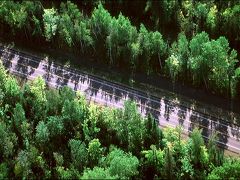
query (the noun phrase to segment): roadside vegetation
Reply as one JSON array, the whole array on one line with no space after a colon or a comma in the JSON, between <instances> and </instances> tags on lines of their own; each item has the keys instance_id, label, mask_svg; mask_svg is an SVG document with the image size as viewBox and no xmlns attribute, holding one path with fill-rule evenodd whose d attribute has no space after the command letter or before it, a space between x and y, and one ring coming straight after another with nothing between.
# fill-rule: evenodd
<instances>
[{"instance_id":1,"label":"roadside vegetation","mask_svg":"<svg viewBox=\"0 0 240 180\"><path fill-rule=\"evenodd\" d=\"M182 131L181 127L173 128L160 129L157 122L150 114L145 118L140 115L134 102L126 101L123 109L117 109L95 105L86 101L85 97L78 92L74 92L66 86L58 90L47 88L44 80L40 77L30 82L25 83L21 86L13 76L8 75L1 63L0 66L0 179L11 178L45 178L74 179L78 178L89 179L117 179L121 178L128 179L134 178L149 179L157 178L176 179L202 179L207 178L212 179L233 178L237 179L240 175L240 160L225 157L222 150L216 145L216 137L213 135L208 142L205 143L201 135L201 130L195 129L188 139L182 137Z\"/></svg>"},{"instance_id":2,"label":"roadside vegetation","mask_svg":"<svg viewBox=\"0 0 240 180\"><path fill-rule=\"evenodd\" d=\"M97 105L88 102L80 92L75 92L66 86L59 89L49 89L41 77L20 86L18 81L12 76L8 75L1 62L0 65L0 179L13 178L33 179L38 178L81 179L152 179L156 178L171 179L238 179L240 175L240 158L231 158L224 156L224 151L216 145L217 135L212 135L208 141L204 140L199 129L194 129L189 138L182 138L183 131L181 127L161 129L158 123L150 113L145 118L139 114L136 104L130 101L125 102L124 109L116 109ZM115 67L126 70L126 73L141 73L147 76L156 75L169 77L174 83L178 81L230 98L240 98L239 83L240 71L238 58L240 33L240 1L154 1L138 2L139 10L133 10L134 16L130 13L128 6L129 1L114 1L113 4L123 7L123 12L118 12L105 1L98 2L94 1L82 1L77 4L70 1L60 2L38 1L10 1L0 1L0 34L3 38L8 37L38 46L57 49L93 58L95 62L101 63L109 67ZM146 17L137 19L139 11ZM125 17L124 12L130 15ZM168 29L171 34L167 35Z\"/></svg>"},{"instance_id":3,"label":"roadside vegetation","mask_svg":"<svg viewBox=\"0 0 240 180\"><path fill-rule=\"evenodd\" d=\"M239 81L240 71L237 51L233 49L239 41L239 18L240 5L239 1L222 1L218 2L212 1L148 1L145 3L139 3L139 8L143 10L142 14L149 14L152 24L147 26L141 23L138 25L133 25L132 20L120 13L115 16L111 15L109 11L104 8L104 4L96 2L74 4L70 1L58 3L45 3L42 1L24 1L20 2L8 1L0 1L0 20L3 33L10 30L9 36L13 36L27 40L33 43L38 43L46 47L50 46L77 54L83 54L89 56L94 55L95 61L111 66L121 68L133 73L138 72L148 75L157 74L163 76L167 76L174 82L178 81L208 90L210 92L232 98L239 96ZM176 39L171 38L171 42L165 37L161 33L165 26L168 28L175 28ZM80 5L89 7L93 11L84 13ZM113 2L126 8L125 3ZM109 9L114 13L116 13L113 8ZM158 12L157 8L163 11ZM230 39L231 48L228 40ZM173 27L169 27L171 23Z\"/></svg>"}]
</instances>

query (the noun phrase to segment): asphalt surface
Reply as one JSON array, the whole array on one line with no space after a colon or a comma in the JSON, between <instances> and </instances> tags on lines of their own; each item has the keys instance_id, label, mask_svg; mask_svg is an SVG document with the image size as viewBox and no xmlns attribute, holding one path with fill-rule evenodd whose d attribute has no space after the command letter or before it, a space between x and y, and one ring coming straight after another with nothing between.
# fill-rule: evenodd
<instances>
[{"instance_id":1,"label":"asphalt surface","mask_svg":"<svg viewBox=\"0 0 240 180\"><path fill-rule=\"evenodd\" d=\"M34 56L21 52L3 47L0 47L0 56L5 67L12 73L26 79L31 80L39 76L43 77L48 85L55 88L59 88L66 85L76 91L80 91L85 94L87 99L110 107L123 108L124 102L129 99L135 101L139 109L139 111L144 117L147 113L151 113L158 121L160 126L165 127L169 126L174 128L178 125L182 125L183 129L186 134L190 134L195 126L202 129L202 135L207 140L213 132L218 134L218 145L233 152L240 154L240 128L235 124L229 123L219 117L215 117L202 113L191 107L184 106L175 102L170 101L165 97L160 98L149 95L148 93L136 90L123 85L108 81L102 79L59 64L46 58L42 58Z\"/></svg>"}]
</instances>

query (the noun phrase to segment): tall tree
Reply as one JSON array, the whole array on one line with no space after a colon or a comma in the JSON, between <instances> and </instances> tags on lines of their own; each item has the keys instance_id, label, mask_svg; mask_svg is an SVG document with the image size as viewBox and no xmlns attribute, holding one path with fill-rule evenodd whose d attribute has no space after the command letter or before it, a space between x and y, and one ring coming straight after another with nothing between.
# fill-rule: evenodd
<instances>
[{"instance_id":1,"label":"tall tree","mask_svg":"<svg viewBox=\"0 0 240 180\"><path fill-rule=\"evenodd\" d=\"M50 9L44 9L43 19L44 27L44 34L47 41L51 41L56 34L57 32L59 21L59 16L56 9L52 8Z\"/></svg>"}]
</instances>

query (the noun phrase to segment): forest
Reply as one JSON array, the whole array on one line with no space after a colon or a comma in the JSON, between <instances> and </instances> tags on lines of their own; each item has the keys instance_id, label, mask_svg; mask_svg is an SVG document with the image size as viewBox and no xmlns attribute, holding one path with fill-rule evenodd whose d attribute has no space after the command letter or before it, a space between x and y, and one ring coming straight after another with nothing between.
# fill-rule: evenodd
<instances>
[{"instance_id":1,"label":"forest","mask_svg":"<svg viewBox=\"0 0 240 180\"><path fill-rule=\"evenodd\" d=\"M116 109L93 104L87 101L80 92L75 92L66 86L58 90L47 87L43 78L39 77L31 81L23 83L7 73L0 62L0 179L10 178L37 179L53 178L66 179L154 179L158 178L171 179L220 179L230 178L237 179L240 175L240 159L225 156L223 151L216 143L216 136L212 135L208 141L204 140L199 129L194 129L189 138L182 137L182 127L160 129L156 120L150 114L143 118L138 111L135 102L126 101L123 109Z\"/></svg>"},{"instance_id":2,"label":"forest","mask_svg":"<svg viewBox=\"0 0 240 180\"><path fill-rule=\"evenodd\" d=\"M116 109L88 102L82 92L76 92L66 86L59 89L53 89L47 86L43 78L39 77L32 81L25 82L8 73L0 61L0 179L14 178L27 179L73 179L238 179L240 175L240 159L235 157L228 157L223 149L217 145L217 134L212 134L208 140L203 139L201 129L195 128L189 137L185 137L181 126L174 128L169 127L162 129L150 113L145 118L138 112L137 105L131 101L126 101L123 109ZM137 5L133 6L136 1L119 0L107 1L86 0L73 2L69 1L10 1L0 1L0 38L16 41L22 41L31 45L57 49L74 54L93 57L94 61L109 67L114 67L125 70L129 73L141 73L150 77L154 75L166 77L171 81L190 85L232 99L240 98L240 69L239 65L240 13L240 1L188 0L138 1Z\"/></svg>"},{"instance_id":3,"label":"forest","mask_svg":"<svg viewBox=\"0 0 240 180\"><path fill-rule=\"evenodd\" d=\"M91 57L93 56L95 61L104 64L108 67L116 67L127 71L133 73L139 72L148 76L155 75L167 77L173 82L179 82L207 90L208 92L220 95L229 98L238 98L240 94L239 87L240 70L238 61L240 29L239 23L240 15L240 2L236 0L234 1L197 1L189 0L169 1L165 0L159 1L139 1L136 6L133 6L134 1L119 1L81 1L73 2L69 1L65 2L51 1L0 1L0 8L1 36L8 36L15 40L21 40L31 44L60 49L77 55L82 54Z\"/></svg>"}]
</instances>

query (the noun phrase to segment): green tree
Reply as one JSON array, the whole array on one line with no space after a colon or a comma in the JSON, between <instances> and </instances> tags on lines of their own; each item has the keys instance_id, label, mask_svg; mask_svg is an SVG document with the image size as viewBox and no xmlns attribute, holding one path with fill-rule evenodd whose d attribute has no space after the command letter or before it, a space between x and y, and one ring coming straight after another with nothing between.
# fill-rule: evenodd
<instances>
[{"instance_id":1,"label":"green tree","mask_svg":"<svg viewBox=\"0 0 240 180\"><path fill-rule=\"evenodd\" d=\"M61 117L55 116L50 116L47 118L47 122L46 124L49 131L49 136L52 137L61 136L63 134L64 130L64 126L63 119Z\"/></svg>"},{"instance_id":2,"label":"green tree","mask_svg":"<svg viewBox=\"0 0 240 180\"><path fill-rule=\"evenodd\" d=\"M60 153L54 152L53 155L56 162L56 166L62 166L64 162L63 154L62 156Z\"/></svg>"},{"instance_id":3,"label":"green tree","mask_svg":"<svg viewBox=\"0 0 240 180\"><path fill-rule=\"evenodd\" d=\"M231 7L228 6L228 7L221 12L221 18L223 26L221 26L222 31L225 33L230 40L234 40L236 43L239 42L240 33L239 32L240 27L239 22L240 22L239 19L240 6L239 3L237 3Z\"/></svg>"},{"instance_id":4,"label":"green tree","mask_svg":"<svg viewBox=\"0 0 240 180\"><path fill-rule=\"evenodd\" d=\"M108 33L110 24L108 23L111 22L112 18L109 12L105 9L101 3L99 3L96 9L96 7L95 7L92 13L91 18L91 22L93 30L95 36L98 37L99 35L105 37Z\"/></svg>"},{"instance_id":5,"label":"green tree","mask_svg":"<svg viewBox=\"0 0 240 180\"><path fill-rule=\"evenodd\" d=\"M188 64L189 52L188 41L185 35L186 34L179 34L178 37L178 41L173 43L171 47L169 56L166 61L166 65L170 73L172 80L175 81L180 75L183 79L183 80L187 79L188 73Z\"/></svg>"},{"instance_id":6,"label":"green tree","mask_svg":"<svg viewBox=\"0 0 240 180\"><path fill-rule=\"evenodd\" d=\"M38 143L39 141L40 145L48 142L49 140L49 134L50 136L49 130L46 124L47 123L42 122L44 121L39 121L38 125L36 127L36 139Z\"/></svg>"},{"instance_id":7,"label":"green tree","mask_svg":"<svg viewBox=\"0 0 240 180\"><path fill-rule=\"evenodd\" d=\"M81 177L79 173L76 169L72 168L68 169L70 168L65 168L61 166L57 166L59 167L56 167L57 177L60 179L80 179L80 177Z\"/></svg>"},{"instance_id":8,"label":"green tree","mask_svg":"<svg viewBox=\"0 0 240 180\"><path fill-rule=\"evenodd\" d=\"M120 13L117 19L116 18L112 18L110 22L110 26L108 31L108 35L106 39L106 43L110 60L110 64L115 64L119 66L120 60L121 57L125 57L124 54L129 54L131 46L131 41L132 43L135 38L137 38L137 32L136 27L132 26L130 20L124 16Z\"/></svg>"},{"instance_id":9,"label":"green tree","mask_svg":"<svg viewBox=\"0 0 240 180\"><path fill-rule=\"evenodd\" d=\"M54 89L50 89L46 91L47 107L48 116L60 115L61 113L62 107L64 100L65 97L64 97L62 93L60 97L59 91Z\"/></svg>"},{"instance_id":10,"label":"green tree","mask_svg":"<svg viewBox=\"0 0 240 180\"><path fill-rule=\"evenodd\" d=\"M22 151L19 152L17 157L16 162L14 169L14 173L16 177L28 178L33 172L32 173L31 166L31 161L29 159L27 151L22 150Z\"/></svg>"},{"instance_id":11,"label":"green tree","mask_svg":"<svg viewBox=\"0 0 240 180\"><path fill-rule=\"evenodd\" d=\"M65 42L70 48L73 44L74 46L75 34L74 25L78 20L76 19L80 19L82 15L79 10L75 4L69 1L68 1L65 3L62 2L60 5L60 11L61 13L59 17L59 33L60 37L64 43Z\"/></svg>"},{"instance_id":12,"label":"green tree","mask_svg":"<svg viewBox=\"0 0 240 180\"><path fill-rule=\"evenodd\" d=\"M158 125L157 121L153 117L151 114L148 114L147 118L144 122L144 124L146 131L144 135L144 147L148 149L151 145L155 145L158 148L160 148L162 144L162 140L163 136L162 132Z\"/></svg>"},{"instance_id":13,"label":"green tree","mask_svg":"<svg viewBox=\"0 0 240 180\"><path fill-rule=\"evenodd\" d=\"M0 80L1 84L0 82L0 87L2 90L6 90L4 89L5 87L4 88L5 84L5 83L7 80L8 76L7 72L2 63L2 61L0 58Z\"/></svg>"},{"instance_id":14,"label":"green tree","mask_svg":"<svg viewBox=\"0 0 240 180\"><path fill-rule=\"evenodd\" d=\"M97 121L99 116L99 112L96 105L95 105L91 103L90 104L88 107L87 116L84 120L83 125L83 130L85 141L89 142L90 141L96 137L98 132L101 130L97 127Z\"/></svg>"},{"instance_id":15,"label":"green tree","mask_svg":"<svg viewBox=\"0 0 240 180\"><path fill-rule=\"evenodd\" d=\"M15 124L16 128L20 128L21 124L25 121L26 121L25 112L21 104L17 103L16 106L13 111L13 116L12 116L14 124Z\"/></svg>"},{"instance_id":16,"label":"green tree","mask_svg":"<svg viewBox=\"0 0 240 180\"><path fill-rule=\"evenodd\" d=\"M18 156L17 156L14 168L14 173L16 177L27 178L33 177L34 178L41 176L44 178L50 178L50 172L48 167L43 157L39 152L37 148L31 145L27 147L27 149L19 151Z\"/></svg>"},{"instance_id":17,"label":"green tree","mask_svg":"<svg viewBox=\"0 0 240 180\"><path fill-rule=\"evenodd\" d=\"M15 81L17 80L11 77L8 77L4 83L5 89L4 87L5 91L5 103L10 105L13 106L20 100L21 93L20 88L17 81Z\"/></svg>"},{"instance_id":18,"label":"green tree","mask_svg":"<svg viewBox=\"0 0 240 180\"><path fill-rule=\"evenodd\" d=\"M7 179L9 176L8 177L9 171L8 167L6 163L1 163L0 166L0 179Z\"/></svg>"},{"instance_id":19,"label":"green tree","mask_svg":"<svg viewBox=\"0 0 240 180\"><path fill-rule=\"evenodd\" d=\"M101 142L100 144L99 139L94 139L90 141L88 147L88 154L90 167L94 167L94 166L98 165L98 163L102 155L102 151L103 151L101 147Z\"/></svg>"},{"instance_id":20,"label":"green tree","mask_svg":"<svg viewBox=\"0 0 240 180\"><path fill-rule=\"evenodd\" d=\"M51 41L56 34L58 28L59 20L59 16L56 9L52 8L50 9L44 9L43 19L44 27L44 34L47 41Z\"/></svg>"},{"instance_id":21,"label":"green tree","mask_svg":"<svg viewBox=\"0 0 240 180\"><path fill-rule=\"evenodd\" d=\"M82 177L80 178L83 179L116 179L117 177L118 176L114 176L110 175L109 169L105 169L100 167L95 167L91 170L92 169L85 169Z\"/></svg>"},{"instance_id":22,"label":"green tree","mask_svg":"<svg viewBox=\"0 0 240 180\"><path fill-rule=\"evenodd\" d=\"M195 166L195 168L202 169L206 167L208 167L209 160L209 156L206 147L205 147L203 138L201 134L201 130L199 130L196 128L192 131L190 143L191 145L191 157L193 162Z\"/></svg>"},{"instance_id":23,"label":"green tree","mask_svg":"<svg viewBox=\"0 0 240 180\"><path fill-rule=\"evenodd\" d=\"M130 178L135 176L138 174L138 170L139 162L137 158L137 157L130 155L132 154L123 153L125 152L119 149L113 149L108 155L106 158L106 164L109 168L109 173L110 171L111 176L117 176L123 178Z\"/></svg>"},{"instance_id":24,"label":"green tree","mask_svg":"<svg viewBox=\"0 0 240 180\"><path fill-rule=\"evenodd\" d=\"M210 71L208 64L208 63L212 62L208 60L210 57L207 59L204 59L202 55L203 53L203 48L205 44L205 43L209 42L209 38L207 33L205 32L201 32L203 33L198 34L194 37L192 39L189 44L190 52L189 64L190 72L192 72L192 79L194 84L198 84L202 82L204 82L204 83L207 88L207 78Z\"/></svg>"},{"instance_id":25,"label":"green tree","mask_svg":"<svg viewBox=\"0 0 240 180\"><path fill-rule=\"evenodd\" d=\"M218 139L217 134L212 134L210 137L207 145L209 157L209 162L213 164L214 166L218 166L222 165L223 159L223 155L222 150L217 147L217 143Z\"/></svg>"},{"instance_id":26,"label":"green tree","mask_svg":"<svg viewBox=\"0 0 240 180\"><path fill-rule=\"evenodd\" d=\"M84 170L83 169L87 164L88 158L88 154L87 149L85 143L80 141L80 140L71 139L68 144L70 148L72 162L74 166L75 167L80 170Z\"/></svg>"},{"instance_id":27,"label":"green tree","mask_svg":"<svg viewBox=\"0 0 240 180\"><path fill-rule=\"evenodd\" d=\"M127 150L132 152L136 155L138 155L142 149L144 141L145 129L144 123L143 119L138 111L137 107L135 103L131 101L126 101L124 105L124 110L119 112L119 113L115 118L117 119L117 123L114 125L114 129L116 129L117 135L120 142L121 147L122 147Z\"/></svg>"},{"instance_id":28,"label":"green tree","mask_svg":"<svg viewBox=\"0 0 240 180\"><path fill-rule=\"evenodd\" d=\"M14 130L18 136L19 144L20 147L23 143L23 140L29 138L31 135L31 129L30 125L27 121L25 114L25 112L21 104L17 103L15 109L14 107L12 118Z\"/></svg>"},{"instance_id":29,"label":"green tree","mask_svg":"<svg viewBox=\"0 0 240 180\"><path fill-rule=\"evenodd\" d=\"M70 101L74 100L75 96L76 97L75 93L71 88L67 86L62 86L64 87L60 88L59 93L62 103L62 104L66 101L64 100L68 100Z\"/></svg>"},{"instance_id":30,"label":"green tree","mask_svg":"<svg viewBox=\"0 0 240 180\"><path fill-rule=\"evenodd\" d=\"M171 147L166 147L165 150L164 168L164 170L165 178L170 179L174 179L175 175L175 172L174 174L176 167L176 165L175 160L173 156L173 153Z\"/></svg>"},{"instance_id":31,"label":"green tree","mask_svg":"<svg viewBox=\"0 0 240 180\"><path fill-rule=\"evenodd\" d=\"M144 162L142 169L143 167L144 172L150 175L147 175L147 177L152 179L155 176L161 177L161 175L163 175L164 157L164 151L157 149L155 145L151 145L150 150L146 150L142 151L142 153L144 157L143 164Z\"/></svg>"},{"instance_id":32,"label":"green tree","mask_svg":"<svg viewBox=\"0 0 240 180\"><path fill-rule=\"evenodd\" d=\"M87 114L87 107L85 98L82 96L78 96L73 100L72 101L66 100L64 103L62 109L62 113L64 125L66 131L67 136L73 137L74 136L74 132L77 132L78 129L81 133L82 131L83 123L86 118Z\"/></svg>"},{"instance_id":33,"label":"green tree","mask_svg":"<svg viewBox=\"0 0 240 180\"><path fill-rule=\"evenodd\" d=\"M12 133L9 127L4 123L0 121L0 155L5 159L7 159L13 156L17 143L17 135L16 137L15 133Z\"/></svg>"},{"instance_id":34,"label":"green tree","mask_svg":"<svg viewBox=\"0 0 240 180\"><path fill-rule=\"evenodd\" d=\"M33 109L32 116L33 114L35 118L35 122L38 122L39 120L43 120L46 118L47 112L47 106L46 91L46 84L44 80L41 76L39 76L31 82L30 87L30 92L33 97L32 102L31 100L32 111Z\"/></svg>"},{"instance_id":35,"label":"green tree","mask_svg":"<svg viewBox=\"0 0 240 180\"><path fill-rule=\"evenodd\" d=\"M217 167L215 167L212 171L208 176L208 179L238 179L240 175L240 161L238 160L229 160L222 164L224 165Z\"/></svg>"}]
</instances>

